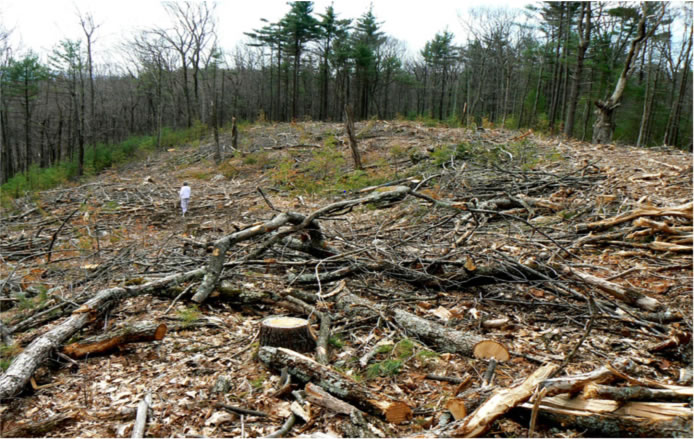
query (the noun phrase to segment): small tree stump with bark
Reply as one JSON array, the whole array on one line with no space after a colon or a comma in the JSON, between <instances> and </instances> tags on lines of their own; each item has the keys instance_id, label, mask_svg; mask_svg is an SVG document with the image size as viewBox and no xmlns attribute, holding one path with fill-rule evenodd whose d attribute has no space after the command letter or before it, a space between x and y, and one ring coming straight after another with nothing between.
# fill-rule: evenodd
<instances>
[{"instance_id":1,"label":"small tree stump with bark","mask_svg":"<svg viewBox=\"0 0 694 439\"><path fill-rule=\"evenodd\" d=\"M316 342L315 338L311 332L308 321L304 319L291 317L279 317L275 316L264 319L261 323L259 338L261 346L283 347L298 352L309 352L314 350L316 346Z\"/></svg>"}]
</instances>

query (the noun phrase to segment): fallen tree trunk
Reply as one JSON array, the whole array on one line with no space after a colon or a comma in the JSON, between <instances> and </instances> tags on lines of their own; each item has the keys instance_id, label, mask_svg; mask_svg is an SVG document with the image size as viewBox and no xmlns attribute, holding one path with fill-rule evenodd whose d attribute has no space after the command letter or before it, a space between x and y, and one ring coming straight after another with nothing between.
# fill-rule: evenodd
<instances>
[{"instance_id":1,"label":"fallen tree trunk","mask_svg":"<svg viewBox=\"0 0 694 439\"><path fill-rule=\"evenodd\" d=\"M405 261L400 264L396 264L385 261L376 262L353 260L348 266L340 268L332 272L322 273L317 277L315 273L305 274L289 278L290 282L296 282L306 284L332 282L354 274L372 271L380 272L385 275L408 283L412 285L438 291L443 291L515 281L547 280L548 275L542 275L535 270L520 264L500 264L476 267L472 270L460 269L435 275L407 266L417 266L420 261ZM453 263L446 264L444 260L439 266L452 265L460 265Z\"/></svg>"},{"instance_id":2,"label":"fallen tree trunk","mask_svg":"<svg viewBox=\"0 0 694 439\"><path fill-rule=\"evenodd\" d=\"M148 412L152 404L152 399L151 394L147 393L138 405L136 419L134 423L131 438L135 439L139 439L144 437L147 421L148 416Z\"/></svg>"},{"instance_id":3,"label":"fallen tree trunk","mask_svg":"<svg viewBox=\"0 0 694 439\"><path fill-rule=\"evenodd\" d=\"M223 268L226 252L236 243L274 231L288 223L295 225L291 229L280 233L276 233L248 256L248 260L258 256L273 245L291 234L305 229L309 229L309 237L313 242L312 247L321 247L322 235L316 221L319 217L350 208L358 205L387 200L398 200L404 198L410 190L407 186L397 186L388 191L376 193L362 198L334 203L315 211L307 216L295 213L280 213L268 222L233 233L216 241L208 262L204 279L192 299L195 303L202 303L210 294L217 284Z\"/></svg>"},{"instance_id":4,"label":"fallen tree trunk","mask_svg":"<svg viewBox=\"0 0 694 439\"><path fill-rule=\"evenodd\" d=\"M582 396L586 399L606 399L620 401L673 401L680 400L685 401L692 398L692 388L678 389L654 389L647 387L639 386L617 387L591 383L584 388Z\"/></svg>"},{"instance_id":5,"label":"fallen tree trunk","mask_svg":"<svg viewBox=\"0 0 694 439\"><path fill-rule=\"evenodd\" d=\"M403 402L383 398L383 396L372 392L367 388L355 382L350 378L338 372L327 366L322 365L310 358L288 349L263 346L258 350L258 358L268 367L278 370L287 367L290 374L301 382L307 382L312 381L328 392L344 400L373 415L380 416L393 423L400 423L410 419L413 411Z\"/></svg>"},{"instance_id":6,"label":"fallen tree trunk","mask_svg":"<svg viewBox=\"0 0 694 439\"><path fill-rule=\"evenodd\" d=\"M353 411L357 411L358 409L352 405L331 395L320 387L308 382L305 387L306 400L314 404L328 409L336 413L348 415Z\"/></svg>"},{"instance_id":7,"label":"fallen tree trunk","mask_svg":"<svg viewBox=\"0 0 694 439\"><path fill-rule=\"evenodd\" d=\"M167 326L164 324L158 324L151 322L140 322L140 323L122 328L116 331L103 334L70 344L63 348L63 353L75 359L82 358L88 356L108 353L116 349L122 348L125 344L143 342L158 341L163 339L167 331Z\"/></svg>"},{"instance_id":8,"label":"fallen tree trunk","mask_svg":"<svg viewBox=\"0 0 694 439\"><path fill-rule=\"evenodd\" d=\"M429 344L436 350L441 352L456 353L467 356L471 356L475 345L486 339L477 335L464 333L417 316L401 309L392 309L350 293L342 293L336 301L336 308L360 317L384 315L390 317L409 334Z\"/></svg>"},{"instance_id":9,"label":"fallen tree trunk","mask_svg":"<svg viewBox=\"0 0 694 439\"><path fill-rule=\"evenodd\" d=\"M574 277L586 283L597 287L601 290L626 303L648 311L654 311L662 306L659 301L640 292L632 288L624 287L620 285L590 274L578 271L568 266L561 267L563 273Z\"/></svg>"},{"instance_id":10,"label":"fallen tree trunk","mask_svg":"<svg viewBox=\"0 0 694 439\"><path fill-rule=\"evenodd\" d=\"M567 427L585 430L599 437L692 437L692 413L685 403L628 402L625 404L612 400L598 399L585 399L581 397L572 398L566 394L552 397L545 398L538 404L539 416L549 422ZM533 409L533 404L525 403L521 407L528 409Z\"/></svg>"},{"instance_id":11,"label":"fallen tree trunk","mask_svg":"<svg viewBox=\"0 0 694 439\"><path fill-rule=\"evenodd\" d=\"M51 416L45 419L34 422L29 422L18 425L6 430L0 431L0 437L34 437L51 436L51 432L67 423L72 422L80 418L77 413L65 413Z\"/></svg>"},{"instance_id":12,"label":"fallen tree trunk","mask_svg":"<svg viewBox=\"0 0 694 439\"><path fill-rule=\"evenodd\" d=\"M575 230L579 233L584 233L590 231L595 231L604 230L616 225L638 218L647 216L651 217L674 216L687 218L691 220L693 217L692 213L693 203L691 202L677 206L661 208L653 207L638 209L618 215L614 217L591 223L577 225Z\"/></svg>"},{"instance_id":13,"label":"fallen tree trunk","mask_svg":"<svg viewBox=\"0 0 694 439\"><path fill-rule=\"evenodd\" d=\"M137 286L117 287L101 290L91 299L75 311L64 321L29 344L13 361L0 380L0 401L16 395L23 389L36 369L49 355L53 350L57 349L74 334L89 323L95 320L97 316L112 308L123 299L149 293L157 289L163 288L171 284L189 281L201 277L204 273L204 269L198 269L187 272L173 275Z\"/></svg>"},{"instance_id":14,"label":"fallen tree trunk","mask_svg":"<svg viewBox=\"0 0 694 439\"><path fill-rule=\"evenodd\" d=\"M263 224L253 226L220 239L215 242L213 251L210 255L203 281L192 299L195 303L201 303L206 299L215 287L221 273L226 253L230 248L234 244L251 238L261 234L265 234L282 226L289 222L289 215L283 213L278 215L271 220Z\"/></svg>"},{"instance_id":15,"label":"fallen tree trunk","mask_svg":"<svg viewBox=\"0 0 694 439\"><path fill-rule=\"evenodd\" d=\"M593 383L597 383L601 384L608 383L618 378L618 375L614 372L616 369L612 367L603 366L593 371L576 375L547 379L540 383L540 387L548 397L564 393L569 393L573 394L581 391L587 385ZM621 369L623 368L629 371L634 368L635 364L629 360L621 360L616 363L615 367Z\"/></svg>"}]
</instances>

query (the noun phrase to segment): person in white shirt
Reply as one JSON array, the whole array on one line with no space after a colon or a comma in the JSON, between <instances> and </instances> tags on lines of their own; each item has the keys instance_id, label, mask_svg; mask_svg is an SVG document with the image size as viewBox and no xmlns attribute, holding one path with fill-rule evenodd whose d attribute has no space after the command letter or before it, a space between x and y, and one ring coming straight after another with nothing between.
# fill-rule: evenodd
<instances>
[{"instance_id":1,"label":"person in white shirt","mask_svg":"<svg viewBox=\"0 0 694 439\"><path fill-rule=\"evenodd\" d=\"M181 201L182 215L184 218L188 208L188 206L191 193L191 188L189 187L187 182L184 182L179 192L179 194Z\"/></svg>"}]
</instances>

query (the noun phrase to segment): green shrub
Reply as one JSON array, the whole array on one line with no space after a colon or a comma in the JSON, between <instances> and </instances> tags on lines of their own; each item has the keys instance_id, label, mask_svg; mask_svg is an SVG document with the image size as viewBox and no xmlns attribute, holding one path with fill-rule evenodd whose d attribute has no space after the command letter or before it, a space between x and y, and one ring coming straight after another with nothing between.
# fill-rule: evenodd
<instances>
[{"instance_id":1,"label":"green shrub","mask_svg":"<svg viewBox=\"0 0 694 439\"><path fill-rule=\"evenodd\" d=\"M345 342L344 341L340 336L336 335L335 336L331 336L328 341L329 344L338 349L340 349L345 346Z\"/></svg>"},{"instance_id":2,"label":"green shrub","mask_svg":"<svg viewBox=\"0 0 694 439\"><path fill-rule=\"evenodd\" d=\"M446 163L450 161L451 159L456 157L456 149L449 145L441 145L437 146L431 154L431 158L435 166L441 166Z\"/></svg>"},{"instance_id":3,"label":"green shrub","mask_svg":"<svg viewBox=\"0 0 694 439\"><path fill-rule=\"evenodd\" d=\"M380 362L371 364L366 370L366 374L367 378L372 379L380 376L383 377L393 376L399 374L402 368L403 364L400 360L389 359Z\"/></svg>"}]
</instances>

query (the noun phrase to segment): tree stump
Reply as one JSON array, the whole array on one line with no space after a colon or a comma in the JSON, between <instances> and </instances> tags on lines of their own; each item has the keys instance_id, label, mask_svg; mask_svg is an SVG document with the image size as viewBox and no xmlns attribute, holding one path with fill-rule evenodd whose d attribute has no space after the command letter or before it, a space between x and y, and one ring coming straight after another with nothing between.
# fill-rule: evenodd
<instances>
[{"instance_id":1,"label":"tree stump","mask_svg":"<svg viewBox=\"0 0 694 439\"><path fill-rule=\"evenodd\" d=\"M279 317L275 316L264 319L261 323L259 338L261 346L283 347L298 352L306 352L313 351L316 346L316 340L309 327L308 321L304 319L291 317Z\"/></svg>"}]
</instances>

